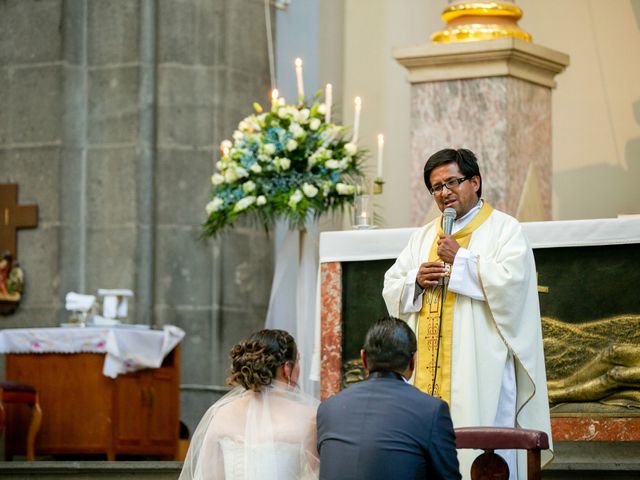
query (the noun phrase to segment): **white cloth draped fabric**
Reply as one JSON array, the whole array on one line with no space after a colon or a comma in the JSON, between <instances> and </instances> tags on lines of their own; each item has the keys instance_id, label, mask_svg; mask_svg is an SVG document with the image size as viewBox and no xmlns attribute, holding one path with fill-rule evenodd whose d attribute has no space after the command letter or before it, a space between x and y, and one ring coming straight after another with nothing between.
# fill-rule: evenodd
<instances>
[{"instance_id":1,"label":"white cloth draped fabric","mask_svg":"<svg viewBox=\"0 0 640 480\"><path fill-rule=\"evenodd\" d=\"M235 388L217 402L206 412L193 435L179 480L309 480L317 478L319 463L316 447L316 426L315 417L318 403L316 399L282 383L274 382L257 393L240 387Z\"/></svg>"},{"instance_id":2,"label":"white cloth draped fabric","mask_svg":"<svg viewBox=\"0 0 640 480\"><path fill-rule=\"evenodd\" d=\"M159 330L128 328L124 325L118 327L54 328L9 329L0 330L0 353L106 353L103 369L103 375L114 378L119 375L147 368L159 368L163 360L184 338L185 332L178 327L168 325Z\"/></svg>"},{"instance_id":3,"label":"white cloth draped fabric","mask_svg":"<svg viewBox=\"0 0 640 480\"><path fill-rule=\"evenodd\" d=\"M274 276L265 327L271 329L280 329L288 331L295 339L300 353L300 366L301 372L299 384L302 391L316 397L319 397L319 383L310 379L310 374L314 344L316 308L316 292L319 268L319 228L317 222L308 222L305 231L291 230L285 222L280 221L276 223L275 236L276 250Z\"/></svg>"}]
</instances>

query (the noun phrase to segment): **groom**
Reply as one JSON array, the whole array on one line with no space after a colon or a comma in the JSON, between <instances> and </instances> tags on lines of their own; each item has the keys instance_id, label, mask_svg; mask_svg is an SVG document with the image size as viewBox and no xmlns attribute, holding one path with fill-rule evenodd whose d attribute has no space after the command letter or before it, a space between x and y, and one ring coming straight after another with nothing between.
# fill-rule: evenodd
<instances>
[{"instance_id":1,"label":"groom","mask_svg":"<svg viewBox=\"0 0 640 480\"><path fill-rule=\"evenodd\" d=\"M377 322L369 329L361 355L364 366L369 372L369 379L353 385L325 401L319 406L317 416L317 435L320 458L320 479L332 480L365 479L371 480L397 478L461 479L455 446L455 437L447 403L422 392L405 381L411 377L415 365L416 337L406 322L393 318L387 318Z\"/></svg>"}]
</instances>

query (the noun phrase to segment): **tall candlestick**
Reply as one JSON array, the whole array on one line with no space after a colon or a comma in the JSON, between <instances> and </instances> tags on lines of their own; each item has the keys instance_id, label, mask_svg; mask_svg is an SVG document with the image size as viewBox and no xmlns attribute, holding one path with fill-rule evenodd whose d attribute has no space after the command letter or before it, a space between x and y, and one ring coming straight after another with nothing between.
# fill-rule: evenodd
<instances>
[{"instance_id":1,"label":"tall candlestick","mask_svg":"<svg viewBox=\"0 0 640 480\"><path fill-rule=\"evenodd\" d=\"M304 103L304 88L303 81L302 64L302 60L299 58L295 58L295 68L297 84L298 98L299 103Z\"/></svg>"},{"instance_id":2,"label":"tall candlestick","mask_svg":"<svg viewBox=\"0 0 640 480\"><path fill-rule=\"evenodd\" d=\"M277 89L273 89L271 94L272 104L272 109L278 106L278 101L279 93Z\"/></svg>"},{"instance_id":3,"label":"tall candlestick","mask_svg":"<svg viewBox=\"0 0 640 480\"><path fill-rule=\"evenodd\" d=\"M357 144L358 140L359 129L360 119L360 115L362 106L362 102L360 96L356 96L354 100L355 108L354 122L352 143Z\"/></svg>"},{"instance_id":4,"label":"tall candlestick","mask_svg":"<svg viewBox=\"0 0 640 480\"><path fill-rule=\"evenodd\" d=\"M325 123L330 123L331 119L332 97L332 86L329 82L326 86L325 97Z\"/></svg>"},{"instance_id":5,"label":"tall candlestick","mask_svg":"<svg viewBox=\"0 0 640 480\"><path fill-rule=\"evenodd\" d=\"M378 143L378 147L377 170L377 178L382 178L383 166L383 159L384 141L384 137L381 133L377 137Z\"/></svg>"}]
</instances>

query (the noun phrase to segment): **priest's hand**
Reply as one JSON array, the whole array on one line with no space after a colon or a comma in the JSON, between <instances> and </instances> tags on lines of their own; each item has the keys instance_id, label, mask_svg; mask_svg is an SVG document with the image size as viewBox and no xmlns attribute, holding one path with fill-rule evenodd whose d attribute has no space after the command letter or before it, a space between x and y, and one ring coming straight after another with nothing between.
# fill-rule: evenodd
<instances>
[{"instance_id":1,"label":"priest's hand","mask_svg":"<svg viewBox=\"0 0 640 480\"><path fill-rule=\"evenodd\" d=\"M426 262L421 264L416 277L416 281L420 287L425 288L438 285L438 281L446 275L444 263L440 261L434 262Z\"/></svg>"},{"instance_id":2,"label":"priest's hand","mask_svg":"<svg viewBox=\"0 0 640 480\"><path fill-rule=\"evenodd\" d=\"M452 235L441 235L437 242L438 245L437 250L437 254L440 259L445 262L451 265L453 264L455 256L459 250L460 246Z\"/></svg>"}]
</instances>

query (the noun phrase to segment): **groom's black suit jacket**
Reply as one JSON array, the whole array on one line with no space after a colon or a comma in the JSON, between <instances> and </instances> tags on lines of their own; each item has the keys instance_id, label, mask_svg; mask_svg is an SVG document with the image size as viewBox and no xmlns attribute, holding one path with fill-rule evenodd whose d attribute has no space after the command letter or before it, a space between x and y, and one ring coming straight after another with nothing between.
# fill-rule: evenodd
<instances>
[{"instance_id":1,"label":"groom's black suit jacket","mask_svg":"<svg viewBox=\"0 0 640 480\"><path fill-rule=\"evenodd\" d=\"M320 454L320 478L328 480L461 479L455 444L455 437L447 403L420 391L404 381L400 375L390 372L373 372L367 380L354 384L325 401L319 406L317 416L318 450Z\"/></svg>"}]
</instances>

